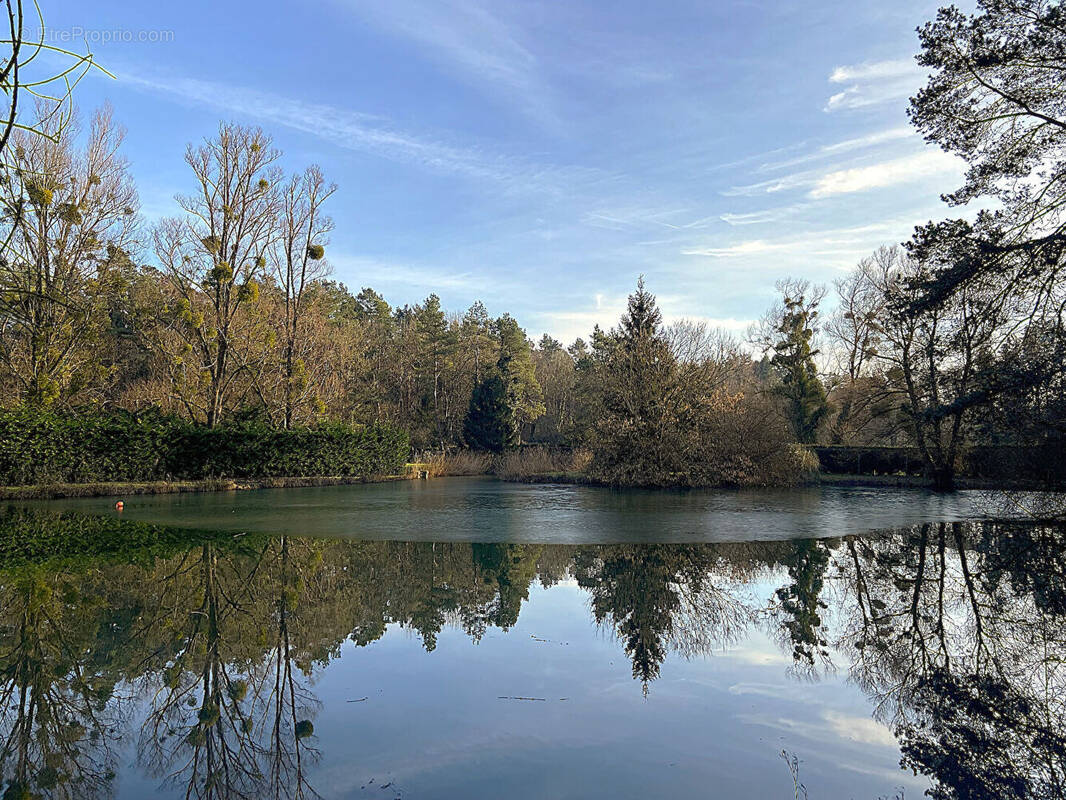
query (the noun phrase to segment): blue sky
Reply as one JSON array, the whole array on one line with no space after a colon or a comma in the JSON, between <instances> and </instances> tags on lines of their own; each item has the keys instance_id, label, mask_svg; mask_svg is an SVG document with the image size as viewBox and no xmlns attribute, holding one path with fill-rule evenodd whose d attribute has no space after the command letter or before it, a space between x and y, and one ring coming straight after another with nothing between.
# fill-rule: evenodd
<instances>
[{"instance_id":1,"label":"blue sky","mask_svg":"<svg viewBox=\"0 0 1066 800\"><path fill-rule=\"evenodd\" d=\"M627 293L642 272L669 317L697 317L739 332L772 301L774 280L789 274L829 282L878 245L905 240L914 224L946 214L938 195L956 186L960 164L909 131L905 100L923 81L914 61L916 26L935 15L936 2L710 2L706 0L522 2L506 0L188 0L181 2L47 0L46 18L54 31L91 31L92 49L118 80L95 76L80 85L77 99L84 113L107 100L128 130L127 147L147 220L176 212L173 196L192 187L182 156L186 145L212 133L221 118L261 126L273 136L291 171L316 162L340 188L330 208L337 224L328 253L338 277L351 287L374 286L393 303L417 302L433 291L453 310L482 298L493 314L511 312L535 337L546 330L566 340L617 320ZM129 31L134 41L99 41L113 31Z\"/></svg>"}]
</instances>

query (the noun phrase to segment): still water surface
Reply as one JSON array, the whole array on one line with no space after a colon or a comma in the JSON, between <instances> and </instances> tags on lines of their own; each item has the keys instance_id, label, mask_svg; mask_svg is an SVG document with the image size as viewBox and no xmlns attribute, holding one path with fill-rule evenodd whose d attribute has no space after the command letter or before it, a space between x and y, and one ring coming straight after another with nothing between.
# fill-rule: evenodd
<instances>
[{"instance_id":1,"label":"still water surface","mask_svg":"<svg viewBox=\"0 0 1066 800\"><path fill-rule=\"evenodd\" d=\"M158 495L127 498L123 519L242 532L357 538L369 540L568 543L738 541L835 536L867 532L931 521L959 521L981 517L985 493L971 490L945 494L915 489L821 487L732 491L621 491L569 485L534 485L465 478L262 491ZM113 497L49 502L46 507L105 513L111 512Z\"/></svg>"},{"instance_id":2,"label":"still water surface","mask_svg":"<svg viewBox=\"0 0 1066 800\"><path fill-rule=\"evenodd\" d=\"M570 487L527 487L475 480L132 499L120 519L103 500L7 508L0 523L0 775L28 797L623 798L795 798L796 790L783 753L798 760L799 779L812 800L918 797L934 784L946 797L1064 798L1066 695L1061 664L1066 663L1066 533L1056 528L976 521L972 497L860 490L783 493L616 493Z\"/></svg>"}]
</instances>

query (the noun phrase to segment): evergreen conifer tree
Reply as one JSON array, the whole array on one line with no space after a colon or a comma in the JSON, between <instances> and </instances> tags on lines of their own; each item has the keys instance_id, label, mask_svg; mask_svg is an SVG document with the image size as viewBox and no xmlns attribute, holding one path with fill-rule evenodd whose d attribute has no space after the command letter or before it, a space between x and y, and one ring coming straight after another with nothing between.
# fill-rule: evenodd
<instances>
[{"instance_id":1,"label":"evergreen conifer tree","mask_svg":"<svg viewBox=\"0 0 1066 800\"><path fill-rule=\"evenodd\" d=\"M468 412L464 424L464 439L467 445L474 449L501 452L515 443L515 433L510 405L508 403L506 384L498 372L493 372L477 384L472 393Z\"/></svg>"},{"instance_id":2,"label":"evergreen conifer tree","mask_svg":"<svg viewBox=\"0 0 1066 800\"><path fill-rule=\"evenodd\" d=\"M814 444L818 427L828 408L825 388L818 376L814 358L818 353L817 349L812 348L813 326L818 313L814 303L809 303L802 294L794 297L786 295L784 299L784 309L777 330L780 337L774 347L775 353L771 361L772 366L777 369L781 378L780 393L787 401L789 418L798 441L807 444Z\"/></svg>"}]
</instances>

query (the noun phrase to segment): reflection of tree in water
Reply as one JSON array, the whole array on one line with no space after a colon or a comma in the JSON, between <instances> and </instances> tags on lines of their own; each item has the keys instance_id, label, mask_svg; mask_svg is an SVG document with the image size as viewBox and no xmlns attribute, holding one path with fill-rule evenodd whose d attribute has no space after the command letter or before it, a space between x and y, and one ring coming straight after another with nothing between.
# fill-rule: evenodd
<instances>
[{"instance_id":1,"label":"reflection of tree in water","mask_svg":"<svg viewBox=\"0 0 1066 800\"><path fill-rule=\"evenodd\" d=\"M416 630L429 651L447 626L478 640L490 628L514 626L535 579L547 586L572 577L589 594L592 615L617 636L645 690L672 651L687 658L737 640L762 619L800 665L812 669L832 651L850 657L852 678L877 702L877 716L897 731L905 764L934 777L936 798L1063 798L1066 698L1061 664L1066 663L1066 535L1051 529L934 524L879 538L743 544L554 546L446 544L217 537L190 548L165 530L115 522L106 557L14 566L0 549L0 770L13 796L90 797L110 794L114 741L129 731L113 686L132 683L148 690L149 710L138 744L139 757L160 779L181 785L189 797L311 797L306 771L315 758L313 674L337 656L345 640L366 647L394 624ZM129 553L114 549L128 539L151 544ZM770 586L760 601L749 590L755 579ZM47 542L75 541L76 527ZM73 524L67 515L50 524Z\"/></svg>"},{"instance_id":2,"label":"reflection of tree in water","mask_svg":"<svg viewBox=\"0 0 1066 800\"><path fill-rule=\"evenodd\" d=\"M7 781L4 798L30 798L45 795L58 798L92 798L110 794L116 761L111 746L114 730L120 723L120 705L114 697L115 677L94 644L98 637L106 639L113 622L109 610L85 584L62 573L29 567L0 586L0 773Z\"/></svg>"},{"instance_id":3,"label":"reflection of tree in water","mask_svg":"<svg viewBox=\"0 0 1066 800\"><path fill-rule=\"evenodd\" d=\"M801 540L791 543L781 562L787 567L789 583L775 591L777 606L775 610L780 617L782 632L791 648L794 661L797 666L813 670L817 662L828 662L827 642L824 637L822 613L827 607L822 598L825 574L829 563L829 544L820 540Z\"/></svg>"},{"instance_id":4,"label":"reflection of tree in water","mask_svg":"<svg viewBox=\"0 0 1066 800\"><path fill-rule=\"evenodd\" d=\"M206 544L185 554L160 584L155 599L161 628L169 634L155 654L162 666L139 744L140 757L154 775L186 786L188 797L221 798L253 798L261 795L263 749L255 737L254 696L249 696L251 656L262 647L254 628L240 618L252 615L250 590L260 561L248 570L244 561L229 558L213 544Z\"/></svg>"},{"instance_id":5,"label":"reflection of tree in water","mask_svg":"<svg viewBox=\"0 0 1066 800\"><path fill-rule=\"evenodd\" d=\"M327 661L335 636L325 643L316 637L316 600L322 593L324 572L320 549L313 543L283 537L236 550L207 544L182 556L157 587L148 605L156 615L157 628L168 632L150 656L155 662L149 681L160 675L139 743L140 758L157 776L186 787L188 797L222 798L303 797L314 795L304 770L318 755L310 745L314 730L312 718L318 705L307 685L314 663Z\"/></svg>"},{"instance_id":6,"label":"reflection of tree in water","mask_svg":"<svg viewBox=\"0 0 1066 800\"><path fill-rule=\"evenodd\" d=\"M494 599L479 622L492 625L506 630L517 624L522 602L528 599L529 587L537 575L537 559L543 549L539 546L508 544L473 544L472 557L479 571L484 585L494 588Z\"/></svg>"},{"instance_id":7,"label":"reflection of tree in water","mask_svg":"<svg viewBox=\"0 0 1066 800\"><path fill-rule=\"evenodd\" d=\"M719 586L713 575L719 556L717 548L705 545L605 545L576 548L573 571L579 585L590 592L593 615L598 622L612 627L632 662L634 678L641 681L646 693L648 683L658 677L662 663L671 647L687 655L704 653L714 646L727 644L740 634L753 617L752 610L739 600L729 585Z\"/></svg>"},{"instance_id":8,"label":"reflection of tree in water","mask_svg":"<svg viewBox=\"0 0 1066 800\"><path fill-rule=\"evenodd\" d=\"M854 649L853 677L878 702L878 715L895 728L903 754L903 764L934 778L936 798L1006 798L1010 800L1066 797L1066 681L1066 627L1063 623L1062 577L1066 542L1063 532L1017 526L941 524L922 526L900 535L873 540L850 540L840 564L851 599L839 645Z\"/></svg>"},{"instance_id":9,"label":"reflection of tree in water","mask_svg":"<svg viewBox=\"0 0 1066 800\"><path fill-rule=\"evenodd\" d=\"M306 543L283 537L270 544L268 550L271 578L267 599L274 605L273 643L266 660L257 670L256 697L263 703L262 724L269 727L268 756L270 795L276 798L290 797L296 800L315 794L307 782L304 770L306 760L319 754L307 744L314 731L311 717L318 707L303 678L310 677L312 653L301 650L298 642L307 640L299 609L313 606L316 595L318 566L322 563L320 550Z\"/></svg>"}]
</instances>

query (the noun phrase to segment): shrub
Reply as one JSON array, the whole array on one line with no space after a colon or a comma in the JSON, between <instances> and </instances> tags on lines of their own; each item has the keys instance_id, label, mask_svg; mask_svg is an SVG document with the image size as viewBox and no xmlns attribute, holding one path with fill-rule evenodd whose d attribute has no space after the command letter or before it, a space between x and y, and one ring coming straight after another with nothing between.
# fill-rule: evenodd
<instances>
[{"instance_id":1,"label":"shrub","mask_svg":"<svg viewBox=\"0 0 1066 800\"><path fill-rule=\"evenodd\" d=\"M109 481L199 480L213 477L262 478L285 476L362 475L399 474L408 457L409 445L407 434L380 425L361 428L333 425L282 431L259 425L208 428L160 414L135 415L123 412L70 415L27 408L0 412L0 483L7 485Z\"/></svg>"},{"instance_id":2,"label":"shrub","mask_svg":"<svg viewBox=\"0 0 1066 800\"><path fill-rule=\"evenodd\" d=\"M697 439L693 450L695 457L689 457L689 483L694 486L725 486L740 487L793 485L818 470L817 460L802 447L793 443L790 430L768 399L760 395L718 392L713 396L701 428L693 433Z\"/></svg>"},{"instance_id":3,"label":"shrub","mask_svg":"<svg viewBox=\"0 0 1066 800\"><path fill-rule=\"evenodd\" d=\"M795 484L817 468L812 459L794 444L786 423L770 402L762 395L717 391L688 405L689 412L664 424L647 425L645 419L596 443L589 475L597 481L616 486L673 486L696 487L722 486L739 487Z\"/></svg>"}]
</instances>

